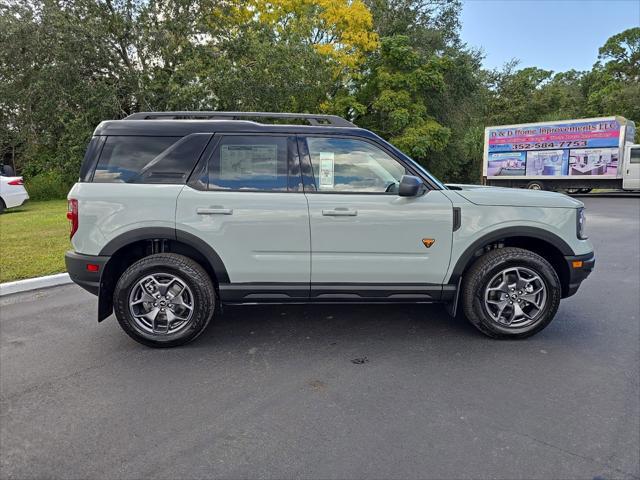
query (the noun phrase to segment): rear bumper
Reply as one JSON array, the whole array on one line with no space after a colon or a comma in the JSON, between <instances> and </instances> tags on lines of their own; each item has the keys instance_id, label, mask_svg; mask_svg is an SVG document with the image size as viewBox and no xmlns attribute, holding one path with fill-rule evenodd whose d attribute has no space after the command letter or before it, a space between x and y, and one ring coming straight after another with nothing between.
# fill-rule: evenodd
<instances>
[{"instance_id":1,"label":"rear bumper","mask_svg":"<svg viewBox=\"0 0 640 480\"><path fill-rule=\"evenodd\" d=\"M67 271L72 281L91 293L95 295L99 293L101 277L104 267L110 258L109 256L96 256L79 254L69 250L65 255L65 260ZM97 271L88 270L88 265L97 265Z\"/></svg>"},{"instance_id":2,"label":"rear bumper","mask_svg":"<svg viewBox=\"0 0 640 480\"><path fill-rule=\"evenodd\" d=\"M563 296L565 298L575 294L583 281L588 277L593 270L595 265L595 254L592 252L584 255L574 256L567 256L565 257L568 267L569 275L568 284ZM581 262L581 264L575 263L573 262Z\"/></svg>"}]
</instances>

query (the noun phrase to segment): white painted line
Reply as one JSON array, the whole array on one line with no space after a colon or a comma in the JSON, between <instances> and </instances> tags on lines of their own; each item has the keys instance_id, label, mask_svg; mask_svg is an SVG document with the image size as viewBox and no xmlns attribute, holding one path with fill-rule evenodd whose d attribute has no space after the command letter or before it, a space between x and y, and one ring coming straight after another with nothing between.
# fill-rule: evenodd
<instances>
[{"instance_id":1,"label":"white painted line","mask_svg":"<svg viewBox=\"0 0 640 480\"><path fill-rule=\"evenodd\" d=\"M33 278L3 283L0 284L0 296L2 296L34 290L72 283L72 282L67 272L58 274Z\"/></svg>"}]
</instances>

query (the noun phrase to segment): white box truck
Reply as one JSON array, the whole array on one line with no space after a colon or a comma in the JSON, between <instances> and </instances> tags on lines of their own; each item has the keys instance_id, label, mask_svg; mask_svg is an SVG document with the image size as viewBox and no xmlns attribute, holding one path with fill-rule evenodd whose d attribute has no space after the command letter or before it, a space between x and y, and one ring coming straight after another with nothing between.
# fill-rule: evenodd
<instances>
[{"instance_id":1,"label":"white box truck","mask_svg":"<svg viewBox=\"0 0 640 480\"><path fill-rule=\"evenodd\" d=\"M620 116L610 117L581 119L486 127L485 134L483 165L483 183L488 185L546 190L565 190L571 193L585 193L595 188L608 189L640 190L640 145L634 143L635 123Z\"/></svg>"}]
</instances>

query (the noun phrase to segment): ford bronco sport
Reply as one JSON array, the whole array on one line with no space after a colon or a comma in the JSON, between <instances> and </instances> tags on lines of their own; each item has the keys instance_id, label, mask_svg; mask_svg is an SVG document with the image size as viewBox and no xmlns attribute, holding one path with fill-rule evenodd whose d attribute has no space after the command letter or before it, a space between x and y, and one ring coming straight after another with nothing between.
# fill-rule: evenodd
<instances>
[{"instance_id":1,"label":"ford bronco sport","mask_svg":"<svg viewBox=\"0 0 640 480\"><path fill-rule=\"evenodd\" d=\"M98 321L114 313L125 332L142 344L158 347L182 345L198 337L224 304L356 302L443 302L453 316L460 305L469 321L483 333L495 338L521 338L540 332L554 318L561 298L573 295L594 266L593 247L584 232L584 204L559 193L475 186L445 186L409 157L373 133L336 116L304 114L217 112L136 113L124 119L99 124L86 152L79 179L68 195L73 251L66 253L66 265L73 281L98 296Z\"/></svg>"}]
</instances>

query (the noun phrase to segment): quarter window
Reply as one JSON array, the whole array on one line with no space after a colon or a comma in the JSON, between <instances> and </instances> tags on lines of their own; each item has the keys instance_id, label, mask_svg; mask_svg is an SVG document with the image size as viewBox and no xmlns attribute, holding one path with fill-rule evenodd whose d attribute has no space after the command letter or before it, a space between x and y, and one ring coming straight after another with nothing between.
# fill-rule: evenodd
<instances>
[{"instance_id":1,"label":"quarter window","mask_svg":"<svg viewBox=\"0 0 640 480\"><path fill-rule=\"evenodd\" d=\"M106 139L93 179L96 183L145 183L180 184L185 182L210 139L211 134L194 134L184 137L111 136Z\"/></svg>"},{"instance_id":2,"label":"quarter window","mask_svg":"<svg viewBox=\"0 0 640 480\"><path fill-rule=\"evenodd\" d=\"M323 192L385 193L397 193L400 180L407 172L404 166L379 148L360 140L340 138L318 137L307 137L307 143L313 169L316 191Z\"/></svg>"},{"instance_id":3,"label":"quarter window","mask_svg":"<svg viewBox=\"0 0 640 480\"><path fill-rule=\"evenodd\" d=\"M292 141L286 137L230 135L222 137L212 157L209 167L209 189L218 190L263 191L289 191L290 160L293 156L290 152ZM296 173L299 177L299 166Z\"/></svg>"},{"instance_id":4,"label":"quarter window","mask_svg":"<svg viewBox=\"0 0 640 480\"><path fill-rule=\"evenodd\" d=\"M177 141L180 137L147 137L125 136L109 136L106 141L93 178L93 182L108 183L119 183L131 181L145 165Z\"/></svg>"}]
</instances>

